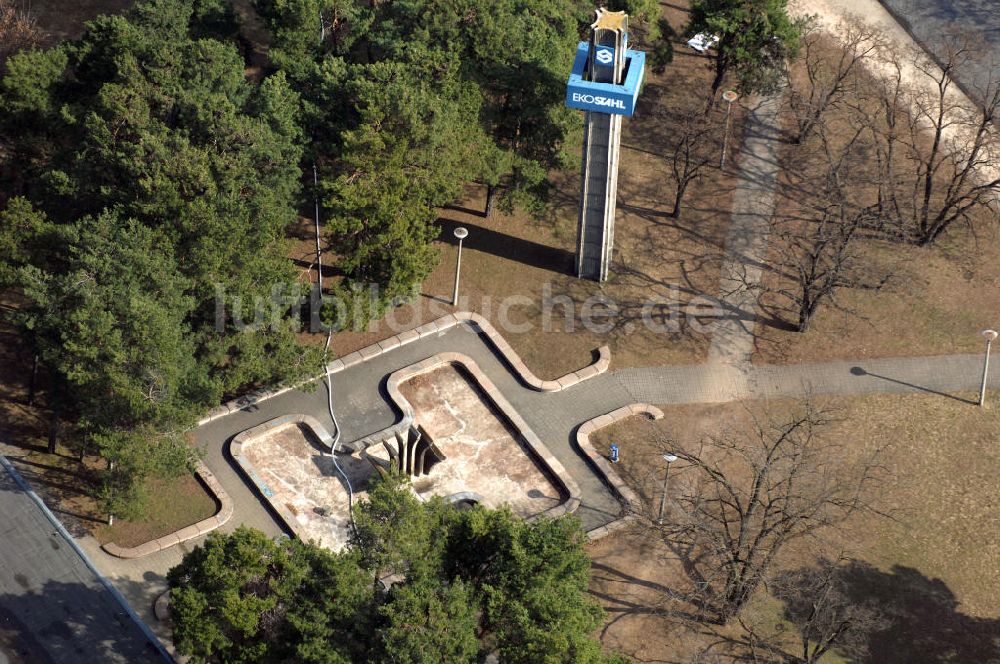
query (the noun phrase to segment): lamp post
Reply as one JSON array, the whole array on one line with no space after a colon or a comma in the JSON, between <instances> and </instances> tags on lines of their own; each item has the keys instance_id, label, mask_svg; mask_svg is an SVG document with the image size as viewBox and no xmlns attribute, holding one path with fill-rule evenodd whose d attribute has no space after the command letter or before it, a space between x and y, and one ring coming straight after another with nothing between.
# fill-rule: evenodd
<instances>
[{"instance_id":1,"label":"lamp post","mask_svg":"<svg viewBox=\"0 0 1000 664\"><path fill-rule=\"evenodd\" d=\"M663 520L663 516L665 508L669 475L670 464L677 460L677 456L669 453L661 455L666 462L666 468L663 487L659 509L657 524L662 526Z\"/></svg>"},{"instance_id":2,"label":"lamp post","mask_svg":"<svg viewBox=\"0 0 1000 664\"><path fill-rule=\"evenodd\" d=\"M979 401L978 405L984 408L987 382L990 352L992 342L998 337L998 332L988 328L981 333L986 340L986 347L983 371Z\"/></svg>"},{"instance_id":3,"label":"lamp post","mask_svg":"<svg viewBox=\"0 0 1000 664\"><path fill-rule=\"evenodd\" d=\"M464 227L457 227L454 231L454 235L458 240L458 251L454 284L454 288L452 300L452 306L456 306L458 301L459 287L461 265L462 247L463 241L468 235L468 230Z\"/></svg>"},{"instance_id":4,"label":"lamp post","mask_svg":"<svg viewBox=\"0 0 1000 664\"><path fill-rule=\"evenodd\" d=\"M725 117L724 140L721 159L720 162L720 169L723 169L725 164L727 151L731 109L732 103L738 99L738 94L734 91L728 90L723 93L722 98L728 103Z\"/></svg>"}]
</instances>

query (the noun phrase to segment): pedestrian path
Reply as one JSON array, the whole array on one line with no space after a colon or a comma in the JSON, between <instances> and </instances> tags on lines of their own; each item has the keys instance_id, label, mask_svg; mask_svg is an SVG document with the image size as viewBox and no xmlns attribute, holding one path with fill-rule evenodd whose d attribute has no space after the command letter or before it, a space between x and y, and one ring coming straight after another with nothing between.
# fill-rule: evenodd
<instances>
[{"instance_id":1,"label":"pedestrian path","mask_svg":"<svg viewBox=\"0 0 1000 664\"><path fill-rule=\"evenodd\" d=\"M664 405L695 403L724 403L736 400L807 397L813 395L854 395L878 393L930 393L961 400L954 393L979 389L983 359L982 355L945 355L927 357L889 358L790 365L765 365L751 366L743 370L724 365L697 365L624 369L608 374L626 388L634 400ZM1000 388L1000 372L990 376L990 386ZM600 389L599 385L591 384L590 389Z\"/></svg>"},{"instance_id":2,"label":"pedestrian path","mask_svg":"<svg viewBox=\"0 0 1000 664\"><path fill-rule=\"evenodd\" d=\"M811 364L737 367L727 363L618 369L602 374L560 392L544 393L525 386L483 335L461 325L390 351L335 374L333 403L347 443L393 425L401 416L387 400L384 387L385 377L396 370L447 350L471 356L579 484L584 501L577 513L587 529L599 527L617 517L621 505L601 479L593 472L574 442L575 429L583 422L636 401L665 406L695 403L722 403L747 399L879 393L935 393L951 399L954 392L978 389L983 358L974 354L832 362ZM204 461L235 503L234 517L219 530L227 532L242 524L252 526L274 536L282 535L282 527L255 493L245 483L225 451L229 440L237 433L284 414L301 413L328 421L326 387L319 381L312 385L281 394L201 426L193 434L205 453ZM151 616L153 600L166 589L166 572L203 539L196 539L146 558L122 561L106 555L90 537L79 541L100 571L113 581L142 616L164 638L168 630ZM1000 372L995 373L990 385L1000 389Z\"/></svg>"},{"instance_id":3,"label":"pedestrian path","mask_svg":"<svg viewBox=\"0 0 1000 664\"><path fill-rule=\"evenodd\" d=\"M758 287L766 254L768 230L775 207L776 182L779 171L778 149L780 144L779 113L782 97L778 96L753 99L747 119L744 139L739 159L738 184L733 196L731 220L725 246L725 256L721 271L719 303L722 309L720 318L713 326L708 361L710 365L722 364L741 367L748 366L754 350Z\"/></svg>"},{"instance_id":4,"label":"pedestrian path","mask_svg":"<svg viewBox=\"0 0 1000 664\"><path fill-rule=\"evenodd\" d=\"M807 396L925 392L952 398L955 392L977 389L982 369L981 356L959 355L786 365L752 366L757 310L757 289L765 256L769 222L774 212L778 141L777 114L780 98L761 100L751 110L739 163L740 183L733 200L733 218L727 242L718 302L724 313L715 324L707 364L629 368L603 373L560 392L541 392L524 383L484 334L463 324L384 352L334 374L332 399L345 443L366 437L396 423L402 417L386 397L385 379L392 372L443 352L458 352L474 360L580 486L583 501L576 513L588 531L618 518L621 508L619 501L592 468L574 441L579 424L632 403L663 405L727 403L737 400L792 398ZM287 413L300 413L328 422L326 386L318 380L302 388L286 391L204 424L194 431L195 440L205 451L205 463L235 503L234 518L221 528L223 533L245 524L273 536L283 535L283 526L242 478L226 451L228 441L240 432ZM166 589L166 572L203 539L196 539L146 558L124 561L108 556L89 536L79 542L103 574L111 578L147 622L169 643L168 629L152 617L153 600ZM1000 387L999 371L991 385Z\"/></svg>"}]
</instances>

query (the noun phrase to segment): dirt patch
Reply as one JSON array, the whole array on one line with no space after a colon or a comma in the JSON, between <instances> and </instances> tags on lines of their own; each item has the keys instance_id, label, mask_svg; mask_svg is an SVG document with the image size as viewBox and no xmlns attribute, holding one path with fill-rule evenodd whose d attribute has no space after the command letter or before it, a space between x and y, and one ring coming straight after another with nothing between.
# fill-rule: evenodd
<instances>
[{"instance_id":1,"label":"dirt patch","mask_svg":"<svg viewBox=\"0 0 1000 664\"><path fill-rule=\"evenodd\" d=\"M30 4L30 11L37 18L38 24L43 32L43 45L50 46L68 38L73 39L82 36L85 29L85 23L102 15L121 14L134 4L134 0L76 0L69 2L58 0L33 0Z\"/></svg>"}]
</instances>

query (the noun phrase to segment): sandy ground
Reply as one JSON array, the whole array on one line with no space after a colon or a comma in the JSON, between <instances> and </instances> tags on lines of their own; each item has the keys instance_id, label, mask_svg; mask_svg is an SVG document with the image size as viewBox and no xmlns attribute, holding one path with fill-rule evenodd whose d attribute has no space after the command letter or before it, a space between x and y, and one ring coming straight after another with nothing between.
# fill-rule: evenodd
<instances>
[{"instance_id":1,"label":"sandy ground","mask_svg":"<svg viewBox=\"0 0 1000 664\"><path fill-rule=\"evenodd\" d=\"M527 519L558 505L564 498L529 454L518 434L507 426L494 412L477 389L452 367L445 367L402 384L400 389L414 407L416 418L446 457L425 475L412 478L412 488L422 499L471 492L480 496L487 507L509 506L517 514ZM330 457L300 425L287 425L244 443L243 452L267 488L266 498L274 505L284 507L296 520L294 526L301 537L338 551L348 542L348 490ZM375 445L360 454L336 456L353 487L355 502L364 500L374 470L366 455L388 460L388 453L381 445Z\"/></svg>"},{"instance_id":2,"label":"sandy ground","mask_svg":"<svg viewBox=\"0 0 1000 664\"><path fill-rule=\"evenodd\" d=\"M909 90L931 95L932 99L938 94L933 79L919 69L917 64L926 59L925 52L877 0L792 0L790 7L794 14L816 16L820 26L835 34L841 34L840 28L845 22L860 21L867 26L881 30L888 42L888 51L901 55L901 79ZM970 109L976 108L976 104L969 99L957 85L952 85L947 98L947 105ZM960 127L950 126L945 129L945 136L954 139L966 139ZM981 170L983 178L994 179L1000 177L1000 165ZM876 73L887 76L895 74L890 67L882 66ZM941 71L935 66L933 70L935 76Z\"/></svg>"}]
</instances>

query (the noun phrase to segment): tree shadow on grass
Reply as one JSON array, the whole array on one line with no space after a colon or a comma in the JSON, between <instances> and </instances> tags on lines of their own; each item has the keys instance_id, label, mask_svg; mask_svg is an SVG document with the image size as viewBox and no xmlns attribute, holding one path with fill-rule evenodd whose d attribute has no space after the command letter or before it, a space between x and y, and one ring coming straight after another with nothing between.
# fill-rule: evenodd
<instances>
[{"instance_id":1,"label":"tree shadow on grass","mask_svg":"<svg viewBox=\"0 0 1000 664\"><path fill-rule=\"evenodd\" d=\"M960 611L958 599L942 580L929 578L914 568L897 565L885 572L863 561L852 561L840 569L843 592L856 605L868 604L876 607L882 619L881 627L867 635L867 655L856 659L864 664L913 664L918 662L926 664L1000 664L1000 619L981 618L967 615Z\"/></svg>"},{"instance_id":2,"label":"tree shadow on grass","mask_svg":"<svg viewBox=\"0 0 1000 664\"><path fill-rule=\"evenodd\" d=\"M454 243L453 232L459 225L469 228L469 235L464 241L464 247L560 274L574 274L574 254L564 249L553 247L464 222L442 217L437 220L442 230L442 238L446 241Z\"/></svg>"},{"instance_id":3,"label":"tree shadow on grass","mask_svg":"<svg viewBox=\"0 0 1000 664\"><path fill-rule=\"evenodd\" d=\"M487 218L486 214L483 210L479 210L458 204L447 204L441 207L442 209L454 211L473 216L483 218Z\"/></svg>"}]
</instances>

